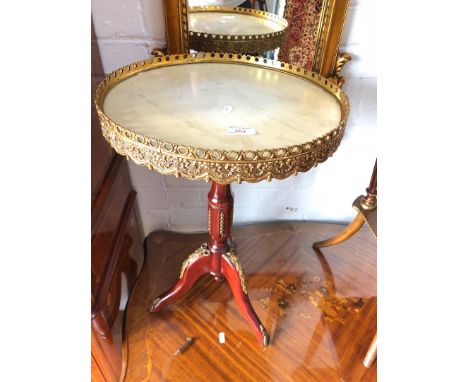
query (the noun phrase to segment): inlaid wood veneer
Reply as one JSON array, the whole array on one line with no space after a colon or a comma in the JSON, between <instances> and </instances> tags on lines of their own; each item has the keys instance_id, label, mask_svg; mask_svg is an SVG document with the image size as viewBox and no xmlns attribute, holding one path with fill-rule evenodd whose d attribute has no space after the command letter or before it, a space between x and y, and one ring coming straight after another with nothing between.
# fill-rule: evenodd
<instances>
[{"instance_id":1,"label":"inlaid wood veneer","mask_svg":"<svg viewBox=\"0 0 468 382\"><path fill-rule=\"evenodd\" d=\"M210 237L207 233L185 235L161 231L150 234L146 242L146 261L128 305L126 316L123 356L126 367L125 381L284 381L369 382L376 381L377 364L367 370L361 363L376 330L376 243L372 236L363 229L342 245L321 250L311 248L313 242L342 231L343 225L310 223L270 223L233 227L232 236L238 244L237 252L244 268L251 302L260 319L271 335L271 345L264 350L256 342L249 327L236 307L227 283L218 283L208 275L202 277L185 297L156 314L149 314L146 309L151 299L173 285L179 277L180 265L187 255ZM194 337L194 342L180 355L174 356L176 349L183 344L187 336ZM226 342L222 345L218 341L219 332L225 332Z\"/></svg>"}]
</instances>

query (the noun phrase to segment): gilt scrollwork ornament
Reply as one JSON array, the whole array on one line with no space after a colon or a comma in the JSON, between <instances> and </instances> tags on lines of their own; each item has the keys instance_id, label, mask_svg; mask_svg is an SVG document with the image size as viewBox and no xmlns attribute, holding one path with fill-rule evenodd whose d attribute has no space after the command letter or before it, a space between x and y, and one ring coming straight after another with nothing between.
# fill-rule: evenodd
<instances>
[{"instance_id":1,"label":"gilt scrollwork ornament","mask_svg":"<svg viewBox=\"0 0 468 382\"><path fill-rule=\"evenodd\" d=\"M219 235L222 236L224 235L224 212L222 212L220 213L219 230Z\"/></svg>"},{"instance_id":2,"label":"gilt scrollwork ornament","mask_svg":"<svg viewBox=\"0 0 468 382\"><path fill-rule=\"evenodd\" d=\"M333 78L336 82L337 86L341 88L344 84L345 83L345 79L340 75L340 73L344 65L348 62L352 60L352 56L350 54L342 52L339 52L338 57L335 63L335 66Z\"/></svg>"},{"instance_id":3,"label":"gilt scrollwork ornament","mask_svg":"<svg viewBox=\"0 0 468 382\"><path fill-rule=\"evenodd\" d=\"M179 279L180 278L182 278L188 266L189 266L202 256L210 256L210 251L209 253L208 247L206 243L203 243L200 248L196 250L186 258L182 265L180 275Z\"/></svg>"},{"instance_id":4,"label":"gilt scrollwork ornament","mask_svg":"<svg viewBox=\"0 0 468 382\"><path fill-rule=\"evenodd\" d=\"M241 282L241 286L244 293L247 294L247 287L246 283L245 274L238 258L235 253L235 248L233 247L227 252L223 253L223 255L224 259L230 262L234 267L239 275L240 280Z\"/></svg>"}]
</instances>

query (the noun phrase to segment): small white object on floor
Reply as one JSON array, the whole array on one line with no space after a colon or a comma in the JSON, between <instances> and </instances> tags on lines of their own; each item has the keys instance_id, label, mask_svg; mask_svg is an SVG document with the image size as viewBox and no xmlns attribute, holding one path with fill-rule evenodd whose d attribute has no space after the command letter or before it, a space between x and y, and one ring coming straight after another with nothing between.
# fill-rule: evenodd
<instances>
[{"instance_id":1,"label":"small white object on floor","mask_svg":"<svg viewBox=\"0 0 468 382\"><path fill-rule=\"evenodd\" d=\"M219 343L223 344L224 342L225 344L225 333L223 332L219 332Z\"/></svg>"}]
</instances>

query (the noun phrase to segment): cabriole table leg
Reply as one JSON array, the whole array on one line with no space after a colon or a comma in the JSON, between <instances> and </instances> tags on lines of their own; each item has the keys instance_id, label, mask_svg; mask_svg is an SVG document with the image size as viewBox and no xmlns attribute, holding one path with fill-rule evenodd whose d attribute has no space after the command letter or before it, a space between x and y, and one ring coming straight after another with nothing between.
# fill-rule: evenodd
<instances>
[{"instance_id":1,"label":"cabriole table leg","mask_svg":"<svg viewBox=\"0 0 468 382\"><path fill-rule=\"evenodd\" d=\"M223 185L213 182L208 197L208 229L210 236L210 242L203 245L193 253L187 257L182 266L179 280L175 286L155 299L149 307L149 312L157 312L167 305L179 299L188 292L201 275L209 272L218 282L226 278L233 293L237 305L242 315L254 332L260 344L266 346L270 343L270 338L265 328L260 321L251 304L248 296L244 272L235 253L235 248L230 235L233 218L233 199L229 185Z\"/></svg>"}]
</instances>

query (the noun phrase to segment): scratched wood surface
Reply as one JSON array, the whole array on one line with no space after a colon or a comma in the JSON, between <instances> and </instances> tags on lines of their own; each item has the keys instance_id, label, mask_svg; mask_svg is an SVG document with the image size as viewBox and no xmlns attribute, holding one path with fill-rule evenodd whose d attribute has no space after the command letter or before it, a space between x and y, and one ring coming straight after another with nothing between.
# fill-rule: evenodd
<instances>
[{"instance_id":1,"label":"scratched wood surface","mask_svg":"<svg viewBox=\"0 0 468 382\"><path fill-rule=\"evenodd\" d=\"M202 277L185 297L160 312L151 314L146 311L148 304L177 281L181 265L186 256L209 238L207 234L180 234L162 231L153 232L146 240L146 262L127 306L123 352L125 381L256 381L351 381L376 382L377 364L367 370L361 363L376 331L376 242L366 226L344 244L320 250L312 250L312 242L330 237L344 228L341 224L295 223L273 223L239 226L233 227L233 238L237 245L237 253L245 270L250 298L253 306L272 338L271 346L262 349L237 310L226 282L218 283L208 275ZM194 343L176 357L173 352L183 343L186 336L195 337ZM226 343L220 344L218 340L218 332L225 332Z\"/></svg>"}]
</instances>

